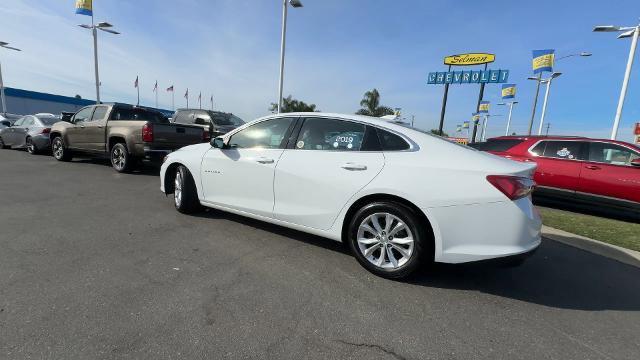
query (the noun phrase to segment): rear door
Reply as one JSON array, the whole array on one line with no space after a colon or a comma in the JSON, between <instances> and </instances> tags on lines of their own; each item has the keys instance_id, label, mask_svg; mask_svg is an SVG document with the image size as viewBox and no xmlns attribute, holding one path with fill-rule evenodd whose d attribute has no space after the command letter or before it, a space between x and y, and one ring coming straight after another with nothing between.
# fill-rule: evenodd
<instances>
[{"instance_id":1,"label":"rear door","mask_svg":"<svg viewBox=\"0 0 640 360\"><path fill-rule=\"evenodd\" d=\"M565 140L543 140L533 147L531 152L538 155L532 158L538 165L534 178L540 188L563 193L574 194L578 187L585 149L586 144L581 141Z\"/></svg>"},{"instance_id":2,"label":"rear door","mask_svg":"<svg viewBox=\"0 0 640 360\"><path fill-rule=\"evenodd\" d=\"M588 145L588 159L583 164L578 191L585 193L606 197L610 197L629 201L640 202L640 168L631 165L631 161L640 158L640 153L629 148L616 144L604 142L590 142Z\"/></svg>"},{"instance_id":3,"label":"rear door","mask_svg":"<svg viewBox=\"0 0 640 360\"><path fill-rule=\"evenodd\" d=\"M305 118L296 141L285 150L276 168L274 187L275 202L274 213L275 218L291 223L317 229L327 229L331 227L343 207L352 197L375 177L384 166L384 156L382 151L365 151L363 144L368 142L367 137L376 136L375 130L362 123L337 119L317 117Z\"/></svg>"}]
</instances>

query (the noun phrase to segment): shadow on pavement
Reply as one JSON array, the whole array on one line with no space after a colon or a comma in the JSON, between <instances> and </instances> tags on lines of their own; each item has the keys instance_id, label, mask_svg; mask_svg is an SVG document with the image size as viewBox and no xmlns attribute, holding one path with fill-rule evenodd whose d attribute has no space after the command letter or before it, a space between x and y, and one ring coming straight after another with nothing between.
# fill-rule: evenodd
<instances>
[{"instance_id":1,"label":"shadow on pavement","mask_svg":"<svg viewBox=\"0 0 640 360\"><path fill-rule=\"evenodd\" d=\"M640 269L597 255L550 240L544 239L538 251L525 261L523 265L511 269L492 262L485 262L462 264L435 264L420 271L404 282L412 285L480 292L556 308L582 310L607 310L640 311ZM230 220L239 223L343 254L350 254L348 247L343 244L320 237L260 221L211 209L208 209L194 216L206 218Z\"/></svg>"},{"instance_id":2,"label":"shadow on pavement","mask_svg":"<svg viewBox=\"0 0 640 360\"><path fill-rule=\"evenodd\" d=\"M135 167L132 171L126 174L133 175L138 175L159 176L160 172L160 166L156 166L147 163L143 163ZM74 163L98 165L112 167L111 163L109 159L101 158L74 158L72 162Z\"/></svg>"}]
</instances>

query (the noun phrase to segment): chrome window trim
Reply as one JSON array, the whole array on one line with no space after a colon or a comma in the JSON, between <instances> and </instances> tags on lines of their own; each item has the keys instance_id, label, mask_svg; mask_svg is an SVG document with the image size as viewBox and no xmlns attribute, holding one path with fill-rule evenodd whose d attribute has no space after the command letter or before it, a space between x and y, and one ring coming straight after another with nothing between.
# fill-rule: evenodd
<instances>
[{"instance_id":1,"label":"chrome window trim","mask_svg":"<svg viewBox=\"0 0 640 360\"><path fill-rule=\"evenodd\" d=\"M571 159L550 157L541 155L535 155L532 151L538 144L544 141L550 142L553 141L561 141L565 142L572 141L580 141L586 143L600 143L614 145L622 147L636 154L640 157L640 152L636 151L636 150L625 145L601 140L570 139L563 140L557 139L540 139L530 147L529 147L527 151L532 157L539 158L551 159L573 161L580 161L592 163L616 166L629 167L636 168L632 165L628 165L610 164L612 163L594 161L589 159Z\"/></svg>"}]
</instances>

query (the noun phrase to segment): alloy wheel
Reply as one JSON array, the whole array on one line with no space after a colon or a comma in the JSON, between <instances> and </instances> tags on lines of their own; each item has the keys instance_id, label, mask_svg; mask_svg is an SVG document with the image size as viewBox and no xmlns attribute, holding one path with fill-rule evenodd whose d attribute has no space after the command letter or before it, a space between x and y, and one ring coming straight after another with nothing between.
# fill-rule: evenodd
<instances>
[{"instance_id":1,"label":"alloy wheel","mask_svg":"<svg viewBox=\"0 0 640 360\"><path fill-rule=\"evenodd\" d=\"M180 207L181 206L182 198L183 182L182 175L180 171L179 170L176 174L174 185L175 189L174 190L174 199L176 207Z\"/></svg>"},{"instance_id":2,"label":"alloy wheel","mask_svg":"<svg viewBox=\"0 0 640 360\"><path fill-rule=\"evenodd\" d=\"M52 151L56 159L62 159L64 152L62 141L60 138L56 138L53 142L52 147Z\"/></svg>"},{"instance_id":3,"label":"alloy wheel","mask_svg":"<svg viewBox=\"0 0 640 360\"><path fill-rule=\"evenodd\" d=\"M375 213L365 218L358 227L357 236L357 244L361 253L370 263L379 268L384 269L396 269L401 267L407 263L413 254L414 246L414 238L412 232L405 222L393 214L385 212Z\"/></svg>"},{"instance_id":4,"label":"alloy wheel","mask_svg":"<svg viewBox=\"0 0 640 360\"><path fill-rule=\"evenodd\" d=\"M27 138L26 140L26 144L27 150L30 154L34 154L36 149L32 139L31 138Z\"/></svg>"},{"instance_id":5,"label":"alloy wheel","mask_svg":"<svg viewBox=\"0 0 640 360\"><path fill-rule=\"evenodd\" d=\"M112 151L112 163L114 167L118 170L122 170L125 167L126 163L126 157L124 151L119 147L115 147Z\"/></svg>"}]
</instances>

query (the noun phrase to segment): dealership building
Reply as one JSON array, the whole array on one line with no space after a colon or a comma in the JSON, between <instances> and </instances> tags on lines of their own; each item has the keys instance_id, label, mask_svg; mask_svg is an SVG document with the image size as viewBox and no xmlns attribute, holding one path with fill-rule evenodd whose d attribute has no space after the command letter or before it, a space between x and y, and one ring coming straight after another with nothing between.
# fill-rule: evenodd
<instances>
[{"instance_id":1,"label":"dealership building","mask_svg":"<svg viewBox=\"0 0 640 360\"><path fill-rule=\"evenodd\" d=\"M77 97L72 97L52 94L14 88L6 87L4 89L7 113L22 115L41 113L46 113L59 114L62 112L75 112L85 106L95 104L95 100L84 99ZM173 111L164 109L156 109L166 116L171 116Z\"/></svg>"}]
</instances>

